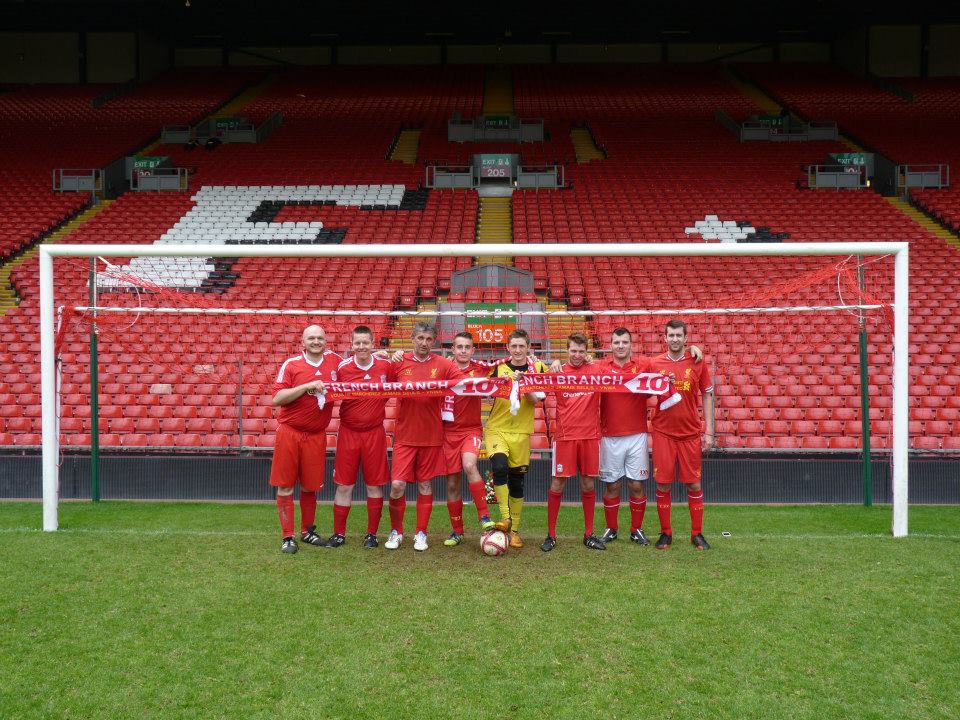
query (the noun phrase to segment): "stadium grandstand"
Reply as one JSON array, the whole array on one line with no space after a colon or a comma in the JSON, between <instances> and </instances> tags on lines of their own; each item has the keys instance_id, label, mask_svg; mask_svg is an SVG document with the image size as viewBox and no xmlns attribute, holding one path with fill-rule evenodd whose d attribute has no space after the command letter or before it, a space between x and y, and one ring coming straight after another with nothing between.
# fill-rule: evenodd
<instances>
[{"instance_id":1,"label":"stadium grandstand","mask_svg":"<svg viewBox=\"0 0 960 720\"><path fill-rule=\"evenodd\" d=\"M84 42L88 58L78 66L60 60L58 40L27 46L27 36L10 33L8 47L23 50L5 59L1 94L0 333L0 448L26 462L40 445L38 244L192 243L475 244L908 241L911 249L910 448L933 457L960 452L959 207L949 174L959 156L954 141L959 88L942 47L947 29L923 25L940 43L916 56L910 37L867 29L902 54L902 63L883 79L869 64L887 62L869 42L859 58L849 47L864 29L841 23L830 38L819 25L807 40L705 46L662 32L657 43L578 44L562 35L490 46L428 41L368 50L336 37L271 47L199 45L152 35L73 34L62 42ZM327 323L331 348L343 351L352 325L365 320L386 348L403 348L412 319L399 314L493 306L558 313L531 323L535 352L556 358L569 331L586 330L594 353L602 356L616 324L638 329L637 351L654 353L659 343L659 316L617 316L616 310L724 307L766 294L787 305L836 305L837 283L792 287L824 265L814 257L699 259L542 256L492 258L224 258L202 264L197 274L168 283L173 305L354 309L371 315L336 317ZM163 457L206 452L256 458L273 445L272 372L296 347L303 317L172 315L157 319L101 318L93 368L90 313L67 314L60 336L59 441L65 453L84 455L94 444L109 454ZM890 325L876 312L867 319L866 360L861 360L856 312L697 316L694 337L708 352L718 384L716 461L807 453L825 462L863 457L865 428L881 462L891 443L892 371ZM132 307L144 299L126 282L104 283L97 268L78 257L57 265L58 306L88 306L92 266L100 302ZM885 298L892 293L892 262L866 264L863 297ZM538 410L533 447L547 460L554 409L552 400ZM484 174L484 158L510 158L508 182ZM158 268L124 258L113 264L155 282ZM210 9L177 7L178 17L211 23ZM465 326L462 320L442 323L441 344ZM761 127L766 141L744 141L742 132ZM10 492L34 494L39 488L27 482ZM331 453L336 444L337 414L329 428ZM809 138L798 127L829 130ZM37 22L25 9L17 22Z\"/></svg>"},{"instance_id":2,"label":"stadium grandstand","mask_svg":"<svg viewBox=\"0 0 960 720\"><path fill-rule=\"evenodd\" d=\"M0 718L420 718L444 720L608 718L960 718L960 615L955 610L960 530L960 5L929 0L895 6L846 2L344 3L281 0L0 0L0 620Z\"/></svg>"}]
</instances>

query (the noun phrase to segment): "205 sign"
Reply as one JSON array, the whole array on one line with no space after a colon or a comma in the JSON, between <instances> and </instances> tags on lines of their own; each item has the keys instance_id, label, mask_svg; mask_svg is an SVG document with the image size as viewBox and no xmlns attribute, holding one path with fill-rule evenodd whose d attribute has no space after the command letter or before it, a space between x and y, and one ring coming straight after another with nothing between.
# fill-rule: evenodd
<instances>
[{"instance_id":1,"label":"205 sign","mask_svg":"<svg viewBox=\"0 0 960 720\"><path fill-rule=\"evenodd\" d=\"M480 171L479 173L481 178L508 178L512 177L513 158L512 154L482 154L480 157Z\"/></svg>"}]
</instances>

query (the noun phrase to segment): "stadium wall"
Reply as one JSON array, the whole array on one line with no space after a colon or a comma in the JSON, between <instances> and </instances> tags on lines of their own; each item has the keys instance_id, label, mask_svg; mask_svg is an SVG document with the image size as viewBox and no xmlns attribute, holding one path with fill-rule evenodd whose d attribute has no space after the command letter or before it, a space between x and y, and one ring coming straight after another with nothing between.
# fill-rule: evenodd
<instances>
[{"instance_id":1,"label":"stadium wall","mask_svg":"<svg viewBox=\"0 0 960 720\"><path fill-rule=\"evenodd\" d=\"M557 62L562 63L655 63L661 61L663 53L663 45L659 43L650 43L646 44L561 44L557 46Z\"/></svg>"},{"instance_id":2,"label":"stadium wall","mask_svg":"<svg viewBox=\"0 0 960 720\"><path fill-rule=\"evenodd\" d=\"M88 83L123 83L137 77L137 38L134 32L92 32L87 34L87 48L86 57L87 79Z\"/></svg>"},{"instance_id":3,"label":"stadium wall","mask_svg":"<svg viewBox=\"0 0 960 720\"><path fill-rule=\"evenodd\" d=\"M222 48L216 47L178 47L174 49L174 67L211 67L222 66L224 63L224 52Z\"/></svg>"},{"instance_id":4,"label":"stadium wall","mask_svg":"<svg viewBox=\"0 0 960 720\"><path fill-rule=\"evenodd\" d=\"M441 64L441 49L439 45L374 46L367 45L360 46L338 46L338 63L348 65L381 64L385 65L398 64Z\"/></svg>"},{"instance_id":5,"label":"stadium wall","mask_svg":"<svg viewBox=\"0 0 960 720\"><path fill-rule=\"evenodd\" d=\"M930 76L955 76L960 75L960 25L936 25L930 27L929 38L928 70Z\"/></svg>"},{"instance_id":6,"label":"stadium wall","mask_svg":"<svg viewBox=\"0 0 960 720\"><path fill-rule=\"evenodd\" d=\"M829 63L831 59L831 44L826 42L785 42L780 44L778 49L780 62L789 63L807 62L818 63Z\"/></svg>"},{"instance_id":7,"label":"stadium wall","mask_svg":"<svg viewBox=\"0 0 960 720\"><path fill-rule=\"evenodd\" d=\"M138 79L147 80L170 68L173 63L173 47L156 34L143 32L138 35Z\"/></svg>"},{"instance_id":8,"label":"stadium wall","mask_svg":"<svg viewBox=\"0 0 960 720\"><path fill-rule=\"evenodd\" d=\"M101 496L105 499L203 500L271 500L274 494L268 483L270 455L171 455L105 454L101 456ZM803 455L801 463L798 456L764 454L704 458L704 490L709 503L862 503L863 497L861 462L856 456ZM910 462L909 503L960 504L960 458L913 458ZM0 498L41 498L40 455L0 455ZM90 499L91 491L89 455L65 455L60 470L61 499ZM531 462L525 497L532 502L545 502L551 468L549 460L536 459ZM890 464L886 456L877 456L872 465L875 503L891 503ZM568 483L564 499L571 502L579 498L577 483ZM435 500L445 500L445 482L434 481ZM329 480L320 497L327 502L333 500L333 483ZM677 484L675 498L683 502L686 492ZM332 478L333 457L327 459L327 478ZM409 498L415 497L415 487L408 487ZM362 497L363 489L359 484L355 496ZM486 472L489 463L482 461L481 472Z\"/></svg>"},{"instance_id":9,"label":"stadium wall","mask_svg":"<svg viewBox=\"0 0 960 720\"><path fill-rule=\"evenodd\" d=\"M77 83L81 81L80 58L80 33L62 32L0 32L0 82L19 83Z\"/></svg>"},{"instance_id":10,"label":"stadium wall","mask_svg":"<svg viewBox=\"0 0 960 720\"><path fill-rule=\"evenodd\" d=\"M921 68L921 25L883 25L871 27L869 31L868 58L870 72L881 77L919 77Z\"/></svg>"},{"instance_id":11,"label":"stadium wall","mask_svg":"<svg viewBox=\"0 0 960 720\"><path fill-rule=\"evenodd\" d=\"M833 47L833 53L834 61L840 66L856 74L865 74L868 68L867 57L867 45L868 33L866 27L859 27L841 35L834 40Z\"/></svg>"},{"instance_id":12,"label":"stadium wall","mask_svg":"<svg viewBox=\"0 0 960 720\"><path fill-rule=\"evenodd\" d=\"M519 45L505 44L503 45L448 45L447 50L447 62L451 64L547 64L551 62L551 46L547 44L539 45Z\"/></svg>"},{"instance_id":13,"label":"stadium wall","mask_svg":"<svg viewBox=\"0 0 960 720\"><path fill-rule=\"evenodd\" d=\"M667 58L669 62L707 62L729 58L738 62L772 62L774 58L773 46L768 44L757 47L757 43L670 43L668 47Z\"/></svg>"},{"instance_id":14,"label":"stadium wall","mask_svg":"<svg viewBox=\"0 0 960 720\"><path fill-rule=\"evenodd\" d=\"M227 62L233 66L263 66L287 64L302 65L328 65L331 61L331 48L327 46L295 46L289 47L271 46L241 47L239 52L231 50L227 55Z\"/></svg>"}]
</instances>

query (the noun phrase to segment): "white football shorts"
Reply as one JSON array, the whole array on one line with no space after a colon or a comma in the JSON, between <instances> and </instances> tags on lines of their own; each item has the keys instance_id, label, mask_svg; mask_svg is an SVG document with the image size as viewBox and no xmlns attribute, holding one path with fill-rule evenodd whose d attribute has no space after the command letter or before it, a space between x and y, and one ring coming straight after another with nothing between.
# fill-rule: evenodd
<instances>
[{"instance_id":1,"label":"white football shorts","mask_svg":"<svg viewBox=\"0 0 960 720\"><path fill-rule=\"evenodd\" d=\"M633 435L612 437L602 437L600 445L600 481L608 483L615 482L625 477L631 480L642 481L648 479L650 463L649 458L649 442L647 433L638 433Z\"/></svg>"}]
</instances>

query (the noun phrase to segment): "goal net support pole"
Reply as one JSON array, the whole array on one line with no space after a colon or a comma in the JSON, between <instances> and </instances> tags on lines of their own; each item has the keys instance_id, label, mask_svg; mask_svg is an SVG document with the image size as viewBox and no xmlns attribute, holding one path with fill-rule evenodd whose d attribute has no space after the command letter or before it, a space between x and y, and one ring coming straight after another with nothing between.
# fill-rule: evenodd
<instances>
[{"instance_id":1,"label":"goal net support pole","mask_svg":"<svg viewBox=\"0 0 960 720\"><path fill-rule=\"evenodd\" d=\"M575 256L763 256L780 257L799 256L894 255L893 420L892 465L892 536L901 537L908 534L908 446L909 361L908 352L909 312L908 295L909 244L905 242L782 243L718 244L696 243L527 244L333 245L81 245L71 244L39 246L42 448L43 530L58 530L58 498L59 494L55 341L53 258L58 257L419 257Z\"/></svg>"}]
</instances>

